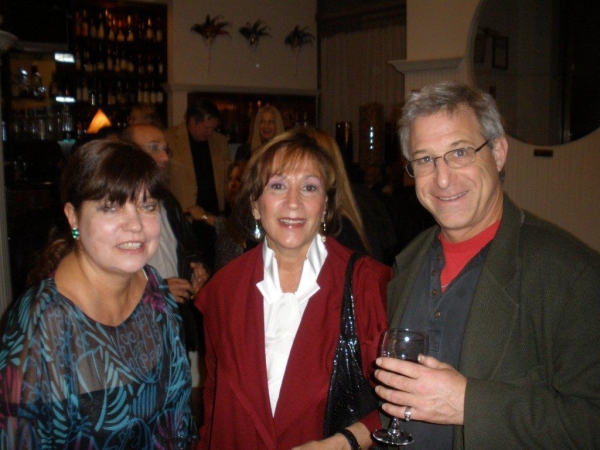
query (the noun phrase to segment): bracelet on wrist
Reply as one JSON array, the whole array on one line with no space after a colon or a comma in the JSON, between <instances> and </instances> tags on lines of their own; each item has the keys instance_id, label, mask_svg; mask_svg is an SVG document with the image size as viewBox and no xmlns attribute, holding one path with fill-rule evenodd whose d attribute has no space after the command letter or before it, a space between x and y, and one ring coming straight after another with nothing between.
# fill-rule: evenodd
<instances>
[{"instance_id":1,"label":"bracelet on wrist","mask_svg":"<svg viewBox=\"0 0 600 450\"><path fill-rule=\"evenodd\" d=\"M361 448L355 436L351 431L347 429L344 429L339 432L347 439L348 443L349 442L351 450L361 450Z\"/></svg>"}]
</instances>

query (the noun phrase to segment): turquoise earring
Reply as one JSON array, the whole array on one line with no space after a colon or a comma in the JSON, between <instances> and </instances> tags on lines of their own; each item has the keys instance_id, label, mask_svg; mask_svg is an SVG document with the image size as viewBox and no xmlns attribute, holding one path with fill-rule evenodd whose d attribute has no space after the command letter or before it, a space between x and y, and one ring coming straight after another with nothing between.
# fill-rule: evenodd
<instances>
[{"instance_id":1,"label":"turquoise earring","mask_svg":"<svg viewBox=\"0 0 600 450\"><path fill-rule=\"evenodd\" d=\"M72 228L71 232L73 239L77 240L80 236L79 228L75 227L73 228Z\"/></svg>"}]
</instances>

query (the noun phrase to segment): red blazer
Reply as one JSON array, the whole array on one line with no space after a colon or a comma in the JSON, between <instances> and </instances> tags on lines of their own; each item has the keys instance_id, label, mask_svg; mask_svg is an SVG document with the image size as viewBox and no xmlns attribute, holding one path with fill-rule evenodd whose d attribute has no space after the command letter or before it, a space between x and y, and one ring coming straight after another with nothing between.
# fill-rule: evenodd
<instances>
[{"instance_id":1,"label":"red blazer","mask_svg":"<svg viewBox=\"0 0 600 450\"><path fill-rule=\"evenodd\" d=\"M339 337L344 274L351 251L328 237L326 244L328 255L318 278L319 291L311 297L305 311L292 348L278 401L275 417L271 413L267 383L264 335L263 298L256 285L263 277L262 245L244 254L217 272L198 297L195 305L204 313L207 375L204 394L205 408L205 422L201 430L201 449L272 450L286 450L311 440L323 439L323 423L335 348ZM374 370L373 361L377 357L380 338L387 325L385 310L386 288L392 274L391 269L370 258L361 258L355 265L353 280L357 329L361 346L364 374L370 378ZM371 430L380 426L378 415L376 411L362 421Z\"/></svg>"}]
</instances>

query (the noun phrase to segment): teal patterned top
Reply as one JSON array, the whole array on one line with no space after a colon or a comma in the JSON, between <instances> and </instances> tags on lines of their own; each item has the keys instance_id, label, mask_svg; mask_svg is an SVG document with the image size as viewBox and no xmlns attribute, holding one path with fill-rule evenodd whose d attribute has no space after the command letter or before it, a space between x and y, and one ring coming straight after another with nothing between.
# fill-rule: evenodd
<instances>
[{"instance_id":1,"label":"teal patterned top","mask_svg":"<svg viewBox=\"0 0 600 450\"><path fill-rule=\"evenodd\" d=\"M181 320L167 286L152 267L145 267L148 280L143 296L129 318L117 327L103 325L89 318L71 301L58 292L53 276L27 291L11 308L0 348L0 449L188 449L197 437L190 406L191 381L190 368L180 337Z\"/></svg>"}]
</instances>

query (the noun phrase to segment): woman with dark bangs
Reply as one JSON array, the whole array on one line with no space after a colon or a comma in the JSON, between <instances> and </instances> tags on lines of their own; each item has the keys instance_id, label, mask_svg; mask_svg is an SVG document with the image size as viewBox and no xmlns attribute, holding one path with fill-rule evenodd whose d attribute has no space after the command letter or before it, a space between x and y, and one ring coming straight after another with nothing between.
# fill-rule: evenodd
<instances>
[{"instance_id":1,"label":"woman with dark bangs","mask_svg":"<svg viewBox=\"0 0 600 450\"><path fill-rule=\"evenodd\" d=\"M195 433L190 408L191 379L186 353L180 338L181 320L167 286L152 267L146 265L158 246L160 231L159 203L163 190L159 170L152 158L136 146L110 138L84 144L71 158L63 174L61 191L68 228L49 245L33 276L34 285L11 307L0 350L0 448L53 449L78 448L94 449L133 448L139 449L188 448L194 443Z\"/></svg>"}]
</instances>

